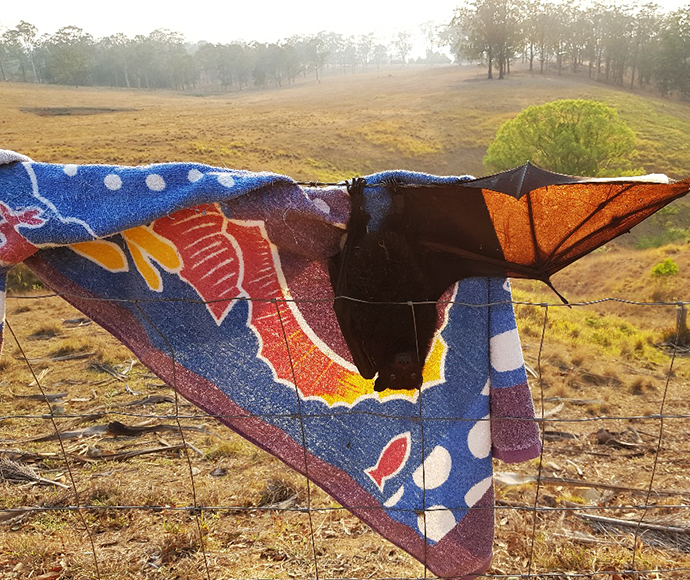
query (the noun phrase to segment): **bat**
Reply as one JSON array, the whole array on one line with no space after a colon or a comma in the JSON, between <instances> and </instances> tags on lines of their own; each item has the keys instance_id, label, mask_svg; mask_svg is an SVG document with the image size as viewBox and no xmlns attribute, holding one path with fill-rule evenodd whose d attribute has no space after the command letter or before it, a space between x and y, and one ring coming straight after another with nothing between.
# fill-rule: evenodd
<instances>
[{"instance_id":1,"label":"bat","mask_svg":"<svg viewBox=\"0 0 690 580\"><path fill-rule=\"evenodd\" d=\"M360 374L367 379L375 378L375 390L420 388L422 371L438 323L435 302L459 279L475 276L494 276L536 279L545 283L567 304L549 281L553 274L628 230L690 189L690 179L673 183L655 176L603 179L576 177L549 172L528 164L509 171L469 181L450 183L409 184L391 181L383 185L391 199L390 210L377 230L369 231L370 218L364 208L366 180L353 180L348 187L352 207L345 246L328 264L335 297L334 308L342 333Z\"/></svg>"},{"instance_id":2,"label":"bat","mask_svg":"<svg viewBox=\"0 0 690 580\"><path fill-rule=\"evenodd\" d=\"M369 216L363 209L363 182L359 181L357 186L351 187L352 212L348 230L348 237L343 250L329 265L336 296L346 296L350 298L336 298L334 306L344 336L362 377L371 379L378 373L374 390L419 388L422 383L422 367L437 325L436 305L431 301L435 293L429 282L422 255L406 236L407 229L401 211L395 210L387 217L385 227L379 232L367 232Z\"/></svg>"}]
</instances>

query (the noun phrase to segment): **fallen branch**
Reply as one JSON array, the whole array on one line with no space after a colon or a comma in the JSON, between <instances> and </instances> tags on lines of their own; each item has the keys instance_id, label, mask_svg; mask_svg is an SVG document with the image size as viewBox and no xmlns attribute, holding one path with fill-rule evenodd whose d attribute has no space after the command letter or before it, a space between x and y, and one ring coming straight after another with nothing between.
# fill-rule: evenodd
<instances>
[{"instance_id":1,"label":"fallen branch","mask_svg":"<svg viewBox=\"0 0 690 580\"><path fill-rule=\"evenodd\" d=\"M89 370L94 370L98 372L102 372L110 375L116 379L122 382L126 382L127 377L127 373L125 371L124 373L117 370L112 366L104 363L93 362L88 365Z\"/></svg>"},{"instance_id":2,"label":"fallen branch","mask_svg":"<svg viewBox=\"0 0 690 580\"><path fill-rule=\"evenodd\" d=\"M81 317L80 318L70 319L63 320L63 326L71 327L75 328L89 325L93 322L89 318Z\"/></svg>"},{"instance_id":3,"label":"fallen branch","mask_svg":"<svg viewBox=\"0 0 690 580\"><path fill-rule=\"evenodd\" d=\"M121 461L142 455L159 453L173 451L178 451L185 448L185 444L179 444L175 445L164 446L138 450L115 452L104 452L96 454L92 453L87 457L93 459L108 460Z\"/></svg>"},{"instance_id":4,"label":"fallen branch","mask_svg":"<svg viewBox=\"0 0 690 580\"><path fill-rule=\"evenodd\" d=\"M603 404L606 402L601 399L583 399L562 397L558 396L544 398L544 402L563 402L580 406Z\"/></svg>"},{"instance_id":5,"label":"fallen branch","mask_svg":"<svg viewBox=\"0 0 690 580\"><path fill-rule=\"evenodd\" d=\"M46 401L51 402L55 402L60 400L64 398L67 394L67 392L63 392L59 393L46 393L45 395L41 394L23 395L14 395L14 397L19 399L34 400Z\"/></svg>"},{"instance_id":6,"label":"fallen branch","mask_svg":"<svg viewBox=\"0 0 690 580\"><path fill-rule=\"evenodd\" d=\"M63 361L85 359L94 356L97 352L89 352L85 353L83 352L81 353L76 353L59 356L52 356L33 358L27 358L20 354L15 354L14 356L16 360L25 361L31 363L51 361Z\"/></svg>"},{"instance_id":7,"label":"fallen branch","mask_svg":"<svg viewBox=\"0 0 690 580\"><path fill-rule=\"evenodd\" d=\"M173 397L162 395L155 395L153 396L149 396L143 399L141 399L127 403L120 404L119 407L130 407L146 405L150 404L173 403L176 401Z\"/></svg>"},{"instance_id":8,"label":"fallen branch","mask_svg":"<svg viewBox=\"0 0 690 580\"><path fill-rule=\"evenodd\" d=\"M584 513L577 513L576 515L581 518L586 519L600 523L616 526L638 528L652 530L668 533L681 534L686 534L690 535L690 528L686 527L660 525L656 523L650 523L638 520L634 521L595 515Z\"/></svg>"},{"instance_id":9,"label":"fallen branch","mask_svg":"<svg viewBox=\"0 0 690 580\"><path fill-rule=\"evenodd\" d=\"M571 433L561 431L551 430L544 430L543 434L544 440L548 441L569 440L576 440L580 437Z\"/></svg>"},{"instance_id":10,"label":"fallen branch","mask_svg":"<svg viewBox=\"0 0 690 580\"><path fill-rule=\"evenodd\" d=\"M23 440L21 442L33 442L74 439L84 437L88 437L96 435L111 436L122 436L135 437L147 433L166 432L194 431L204 433L210 433L204 427L171 425L167 424L129 426L117 421L113 421L103 425L98 425L79 430L54 432L45 435Z\"/></svg>"},{"instance_id":11,"label":"fallen branch","mask_svg":"<svg viewBox=\"0 0 690 580\"><path fill-rule=\"evenodd\" d=\"M540 483L547 485L554 485L568 487L583 487L613 491L623 492L646 496L648 492L648 490L597 482L592 482L578 479L551 477L541 476ZM521 485L527 483L534 483L538 480L536 476L505 472L497 472L494 477L497 482L506 485ZM676 490L670 491L652 491L654 495L662 497L690 497L690 491Z\"/></svg>"},{"instance_id":12,"label":"fallen branch","mask_svg":"<svg viewBox=\"0 0 690 580\"><path fill-rule=\"evenodd\" d=\"M2 459L0 462L0 481L7 481L15 483L33 483L41 485L47 485L56 486L64 488L70 488L67 485L51 480L44 478L39 475L30 467L8 459Z\"/></svg>"}]
</instances>

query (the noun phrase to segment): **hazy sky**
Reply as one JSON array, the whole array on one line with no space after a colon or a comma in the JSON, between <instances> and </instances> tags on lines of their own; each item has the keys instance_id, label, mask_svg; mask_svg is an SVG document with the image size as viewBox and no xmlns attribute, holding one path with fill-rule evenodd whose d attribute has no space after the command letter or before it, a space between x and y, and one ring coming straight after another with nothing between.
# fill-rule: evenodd
<instances>
[{"instance_id":1,"label":"hazy sky","mask_svg":"<svg viewBox=\"0 0 690 580\"><path fill-rule=\"evenodd\" d=\"M190 41L229 42L236 40L270 42L298 34L310 34L325 30L341 33L358 35L374 32L386 42L399 30L419 31L419 25L429 21L446 24L452 17L453 9L461 3L457 0L424 0L415 2L402 0L190 0L183 4L174 1L144 0L112 0L105 2L94 0L34 0L26 1L4 1L0 16L0 30L14 27L21 19L34 24L41 33L51 34L63 26L76 25L97 38L120 32L131 37L138 34L147 34L160 27L180 32ZM690 4L690 0L658 0L657 3L667 10Z\"/></svg>"},{"instance_id":2,"label":"hazy sky","mask_svg":"<svg viewBox=\"0 0 690 580\"><path fill-rule=\"evenodd\" d=\"M98 38L118 32L131 36L149 33L158 28L165 28L183 33L186 39L192 41L227 42L238 40L269 42L294 35L316 33L323 30L357 35L375 32L384 39L400 30L418 30L420 24L429 21L448 22L452 17L454 8L460 3L456 0L433 0L413 3L404 0L193 0L183 3L173 1L143 0L112 0L108 2L89 0L32 0L28 2L4 1L0 16L0 27L13 28L21 19L34 24L41 33L51 34L63 26L76 25Z\"/></svg>"}]
</instances>

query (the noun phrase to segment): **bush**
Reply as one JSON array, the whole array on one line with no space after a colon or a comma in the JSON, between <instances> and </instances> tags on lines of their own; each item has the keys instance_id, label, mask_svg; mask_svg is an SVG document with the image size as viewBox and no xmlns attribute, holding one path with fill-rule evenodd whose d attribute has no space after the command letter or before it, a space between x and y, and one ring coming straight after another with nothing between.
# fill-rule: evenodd
<instances>
[{"instance_id":1,"label":"bush","mask_svg":"<svg viewBox=\"0 0 690 580\"><path fill-rule=\"evenodd\" d=\"M635 134L618 115L615 109L597 101L565 99L528 107L500 127L493 142L489 146L483 163L491 170L502 171L524 164L527 160L544 169L561 173L586 176L606 176L636 173L641 170L633 168L629 161L635 147Z\"/></svg>"},{"instance_id":2,"label":"bush","mask_svg":"<svg viewBox=\"0 0 690 580\"><path fill-rule=\"evenodd\" d=\"M652 268L652 275L656 277L677 275L679 272L679 268L677 264L670 258L666 258L664 261L659 263Z\"/></svg>"},{"instance_id":3,"label":"bush","mask_svg":"<svg viewBox=\"0 0 690 580\"><path fill-rule=\"evenodd\" d=\"M9 294L22 294L37 289L42 288L42 282L23 264L18 264L10 269L7 275L7 280L6 289Z\"/></svg>"}]
</instances>

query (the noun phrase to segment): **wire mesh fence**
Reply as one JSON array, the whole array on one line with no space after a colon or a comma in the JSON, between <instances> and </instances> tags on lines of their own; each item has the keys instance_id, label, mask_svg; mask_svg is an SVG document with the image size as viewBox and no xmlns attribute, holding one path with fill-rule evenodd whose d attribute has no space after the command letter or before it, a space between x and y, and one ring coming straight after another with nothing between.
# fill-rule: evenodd
<instances>
[{"instance_id":1,"label":"wire mesh fence","mask_svg":"<svg viewBox=\"0 0 690 580\"><path fill-rule=\"evenodd\" d=\"M0 578L247 578L363 578L394 579L434 578L424 565L380 537L310 481L305 444L304 477L213 421L218 418L251 421L247 415L215 417L195 409L178 394L174 385L165 385L104 331L50 293L8 297L2 376L0 519L3 530ZM643 303L609 299L570 306L515 301L516 309L543 446L539 459L510 466L495 461L495 505L472 508L495 513L494 560L486 578L690 578L690 471L690 405L685 394L690 373L684 303ZM654 343L628 329L628 341L611 356L600 354L616 342L610 320L592 310L614 304L655 313L674 330ZM568 312L587 312L584 324L599 333L579 340L577 348L564 347L563 329L579 339ZM265 415L298 421L304 443L306 418L298 399L298 415L270 411Z\"/></svg>"}]
</instances>

